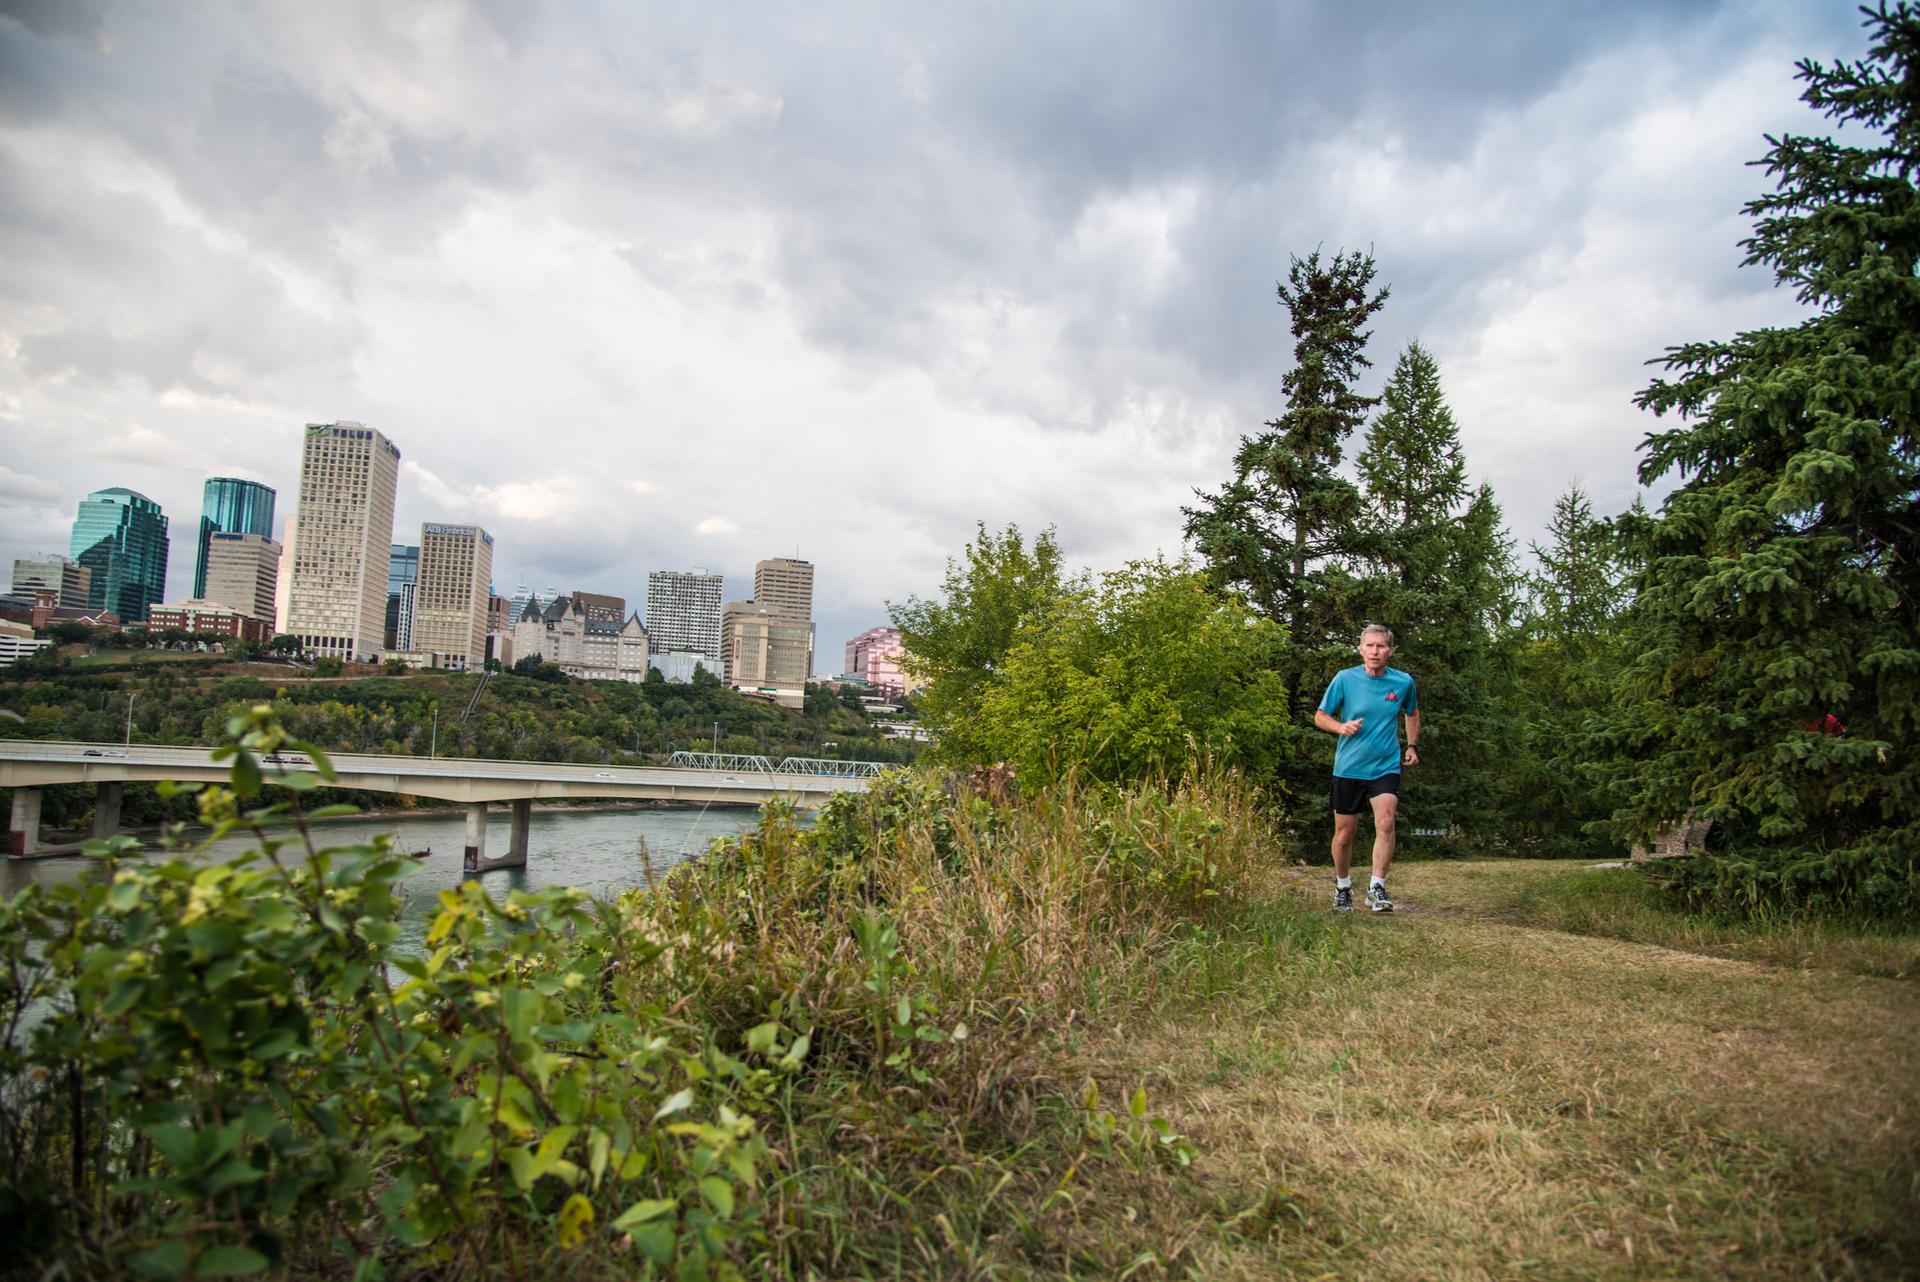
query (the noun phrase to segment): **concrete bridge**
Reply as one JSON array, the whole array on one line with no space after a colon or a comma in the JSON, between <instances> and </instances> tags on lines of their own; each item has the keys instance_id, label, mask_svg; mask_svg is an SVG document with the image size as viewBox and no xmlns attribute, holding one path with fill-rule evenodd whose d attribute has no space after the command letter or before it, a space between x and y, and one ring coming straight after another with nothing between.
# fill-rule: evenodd
<instances>
[{"instance_id":1,"label":"concrete bridge","mask_svg":"<svg viewBox=\"0 0 1920 1282\"><path fill-rule=\"evenodd\" d=\"M336 775L334 786L434 798L466 805L465 867L470 871L525 865L532 804L537 800L598 798L663 800L694 804L759 804L779 797L803 808L817 807L838 792L865 791L867 778L754 770L628 767L339 753L327 755ZM0 786L13 790L7 838L7 857L21 859L76 853L78 846L48 847L40 840L41 789L56 784L90 783L97 788L92 837L101 839L118 831L124 786L128 782L226 782L231 763L214 761L209 748L0 740ZM487 805L503 801L513 808L508 852L490 860L485 851ZM267 783L279 775L310 772L313 764L306 755L290 751L261 763Z\"/></svg>"}]
</instances>

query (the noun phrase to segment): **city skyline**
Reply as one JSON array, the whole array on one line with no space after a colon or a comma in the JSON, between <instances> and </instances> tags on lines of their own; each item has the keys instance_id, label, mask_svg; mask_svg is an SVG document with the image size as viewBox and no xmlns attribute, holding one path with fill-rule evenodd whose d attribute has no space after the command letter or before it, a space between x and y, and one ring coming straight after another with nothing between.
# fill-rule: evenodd
<instances>
[{"instance_id":1,"label":"city skyline","mask_svg":"<svg viewBox=\"0 0 1920 1282\"><path fill-rule=\"evenodd\" d=\"M354 4L259 11L78 1L0 16L0 46L19 74L0 120L0 166L18 207L0 229L0 255L18 267L0 286L0 551L30 558L58 548L78 495L112 485L150 495L184 532L204 478L229 474L293 493L301 423L359 419L406 444L395 530L432 520L487 525L502 549L495 585L577 583L640 601L650 569L720 565L737 600L752 562L778 552L814 561L819 649L885 621L884 600L932 594L975 526L1057 527L1069 563L1104 568L1180 546L1180 505L1225 480L1238 439L1281 411L1288 339L1272 293L1291 253L1370 248L1394 293L1369 348L1375 390L1404 342L1419 336L1438 358L1474 480L1491 480L1522 550L1568 483L1584 483L1602 513L1628 505L1640 438L1657 424L1629 403L1666 345L1791 320L1801 309L1762 273L1737 266L1766 131L1817 129L1791 78L1795 58L1856 56L1865 44L1851 3L1624 4L1589 13L1491 5L1346 11L1279 5L1055 7L1016 30L995 13L873 13L836 6L739 25L725 4L690 13L445 9L439 23ZM171 558L166 600L191 593L184 545ZM522 87L510 113L490 96L503 81Z\"/></svg>"}]
</instances>

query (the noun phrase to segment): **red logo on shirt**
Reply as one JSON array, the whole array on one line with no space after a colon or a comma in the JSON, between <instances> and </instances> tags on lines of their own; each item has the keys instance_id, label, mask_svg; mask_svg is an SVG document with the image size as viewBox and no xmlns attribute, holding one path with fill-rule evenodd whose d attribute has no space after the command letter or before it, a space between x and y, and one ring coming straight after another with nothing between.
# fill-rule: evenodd
<instances>
[{"instance_id":1,"label":"red logo on shirt","mask_svg":"<svg viewBox=\"0 0 1920 1282\"><path fill-rule=\"evenodd\" d=\"M1394 692L1389 692L1384 696L1387 701L1397 701L1397 696Z\"/></svg>"}]
</instances>

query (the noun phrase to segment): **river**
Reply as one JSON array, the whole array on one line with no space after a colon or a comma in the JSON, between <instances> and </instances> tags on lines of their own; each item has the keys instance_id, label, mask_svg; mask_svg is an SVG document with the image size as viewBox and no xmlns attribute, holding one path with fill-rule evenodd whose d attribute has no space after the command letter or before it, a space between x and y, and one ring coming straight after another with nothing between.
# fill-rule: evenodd
<instances>
[{"instance_id":1,"label":"river","mask_svg":"<svg viewBox=\"0 0 1920 1282\"><path fill-rule=\"evenodd\" d=\"M528 866L480 873L477 880L498 899L511 890L570 885L603 895L646 884L650 867L655 876L683 859L703 852L712 839L742 832L758 823L757 807L708 807L536 812L531 816ZM426 931L438 908L437 892L461 883L466 816L459 808L419 816L341 820L315 829L318 845L360 843L386 832L408 851L431 850L406 880L407 904L402 919L402 948L421 951ZM78 856L6 862L0 870L0 890L10 896L29 883L56 884L87 876L94 863ZM490 807L486 852L497 857L508 850L510 806ZM251 836L228 836L195 858L219 859L235 856L253 845Z\"/></svg>"}]
</instances>

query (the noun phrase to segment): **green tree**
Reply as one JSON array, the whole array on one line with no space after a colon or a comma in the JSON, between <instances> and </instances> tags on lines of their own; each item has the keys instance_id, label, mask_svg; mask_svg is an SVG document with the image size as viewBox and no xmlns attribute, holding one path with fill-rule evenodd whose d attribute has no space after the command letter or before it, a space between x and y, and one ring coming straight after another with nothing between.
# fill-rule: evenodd
<instances>
[{"instance_id":1,"label":"green tree","mask_svg":"<svg viewBox=\"0 0 1920 1282\"><path fill-rule=\"evenodd\" d=\"M1745 261L1767 266L1812 312L1802 323L1671 348L1639 405L1682 421L1648 438L1639 476L1648 485L1676 472L1681 481L1657 514L1627 522L1641 568L1630 668L1612 735L1613 775L1623 826L1639 834L1689 811L1716 824L1717 852L1676 874L1697 901L1913 912L1920 899L1920 445L1915 428L1920 389L1920 239L1920 17L1906 3L1867 11L1872 49L1859 63L1799 63L1804 101L1841 127L1839 136L1781 135L1764 160L1776 188L1746 206L1755 222Z\"/></svg>"},{"instance_id":2,"label":"green tree","mask_svg":"<svg viewBox=\"0 0 1920 1282\"><path fill-rule=\"evenodd\" d=\"M1276 289L1290 316L1295 365L1282 379L1288 408L1261 433L1243 438L1234 461L1234 478L1216 494L1200 493L1200 506L1184 509L1187 529L1215 586L1240 591L1269 617L1288 625L1294 646L1310 645L1347 630L1333 599L1337 597L1360 503L1357 487L1338 473L1346 441L1379 400L1355 392L1353 382L1370 363L1364 354L1369 319L1384 306L1389 292L1371 288L1376 266L1369 255L1337 253L1325 264L1317 250L1305 260L1292 258L1288 280Z\"/></svg>"},{"instance_id":3,"label":"green tree","mask_svg":"<svg viewBox=\"0 0 1920 1282\"><path fill-rule=\"evenodd\" d=\"M1204 757L1269 777L1289 737L1286 691L1276 670L1284 635L1277 625L1236 600L1213 594L1192 567L1152 561L1101 576L1097 584L1078 584L1023 619L995 680L983 689L972 730L987 757L1015 764L1021 779L1045 783L1074 772L1116 783L1158 774L1177 778L1191 761Z\"/></svg>"},{"instance_id":4,"label":"green tree","mask_svg":"<svg viewBox=\"0 0 1920 1282\"><path fill-rule=\"evenodd\" d=\"M1329 675L1351 657L1359 625L1352 567L1358 553L1359 488L1338 472L1347 440L1379 401L1355 391L1355 379L1371 364L1364 354L1370 319L1384 306L1389 292L1374 287L1375 263L1362 253L1337 253L1324 263L1317 250L1306 259L1292 258L1287 281L1277 287L1278 299L1289 313L1295 364L1282 379L1287 409L1262 432L1243 438L1235 457L1233 478L1217 493L1201 493L1199 506L1184 508L1185 526L1214 589L1239 595L1286 629L1286 644L1278 660L1294 737L1279 754L1289 767L1288 790L1301 799L1322 791L1312 777L1325 760L1314 751L1311 709Z\"/></svg>"},{"instance_id":5,"label":"green tree","mask_svg":"<svg viewBox=\"0 0 1920 1282\"><path fill-rule=\"evenodd\" d=\"M1592 768L1593 722L1611 707L1624 666L1623 613L1628 602L1624 550L1612 522L1595 516L1590 498L1576 485L1556 501L1547 543L1530 544L1538 569L1526 577L1527 606L1515 663L1512 711L1523 741L1500 779L1502 822L1530 854L1566 855L1608 852L1606 838L1595 833L1612 811Z\"/></svg>"},{"instance_id":6,"label":"green tree","mask_svg":"<svg viewBox=\"0 0 1920 1282\"><path fill-rule=\"evenodd\" d=\"M891 621L900 632L911 670L930 683L921 704L925 720L936 734L938 759L959 763L994 760L992 748L977 731L982 699L998 675L1023 620L1045 613L1065 592L1059 549L1051 526L1036 537L1030 550L1017 524L996 535L981 522L959 561L948 561L943 602L911 598L903 604L887 603Z\"/></svg>"},{"instance_id":7,"label":"green tree","mask_svg":"<svg viewBox=\"0 0 1920 1282\"><path fill-rule=\"evenodd\" d=\"M1416 342L1403 351L1383 391L1383 406L1356 461L1364 496L1356 532L1359 577L1354 597L1361 617L1394 629L1400 648L1394 662L1415 672L1423 711L1431 714L1423 727L1418 809L1423 826L1457 829L1463 839L1480 845L1497 837L1499 780L1519 745L1501 705L1509 683L1506 631L1516 611L1512 551L1491 487L1471 488L1457 424L1445 400L1438 362ZM1333 674L1326 672L1314 684L1314 693ZM1340 654L1341 667L1353 661L1350 651Z\"/></svg>"}]
</instances>

